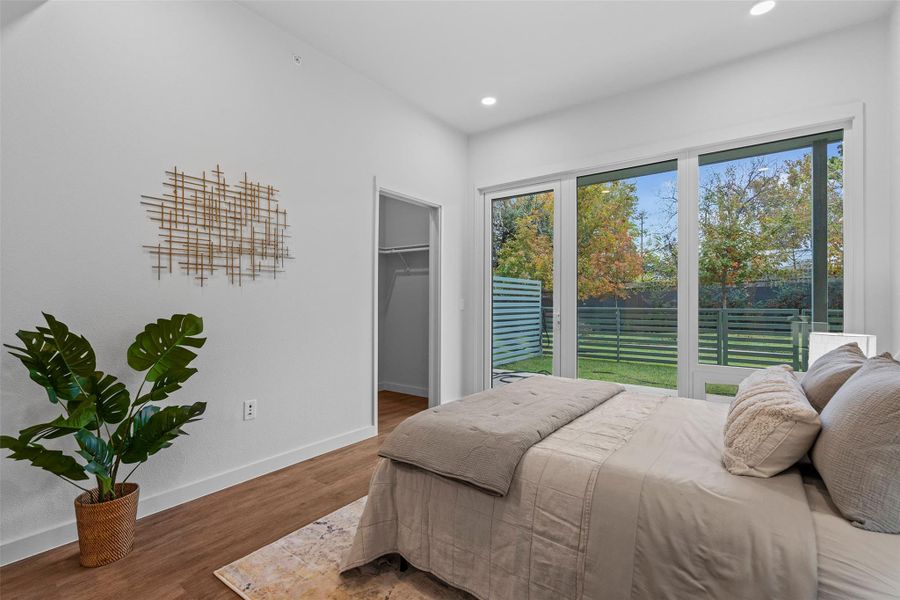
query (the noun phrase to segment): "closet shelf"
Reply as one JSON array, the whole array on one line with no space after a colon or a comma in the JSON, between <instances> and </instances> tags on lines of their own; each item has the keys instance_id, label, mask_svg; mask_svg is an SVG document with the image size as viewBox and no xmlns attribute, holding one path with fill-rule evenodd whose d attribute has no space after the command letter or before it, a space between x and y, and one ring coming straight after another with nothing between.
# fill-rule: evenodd
<instances>
[{"instance_id":1,"label":"closet shelf","mask_svg":"<svg viewBox=\"0 0 900 600\"><path fill-rule=\"evenodd\" d=\"M410 252L420 252L429 250L429 244L418 244L420 245L399 246L379 248L379 254L396 254Z\"/></svg>"}]
</instances>

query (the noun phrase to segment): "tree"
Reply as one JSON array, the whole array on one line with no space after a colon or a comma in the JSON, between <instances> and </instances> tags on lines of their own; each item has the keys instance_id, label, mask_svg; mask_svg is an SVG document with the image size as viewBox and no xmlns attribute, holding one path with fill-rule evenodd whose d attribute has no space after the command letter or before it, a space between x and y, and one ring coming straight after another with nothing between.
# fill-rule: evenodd
<instances>
[{"instance_id":1,"label":"tree","mask_svg":"<svg viewBox=\"0 0 900 600\"><path fill-rule=\"evenodd\" d=\"M635 184L624 181L610 182L577 187L578 300L608 296L624 298L628 295L626 286L640 278L643 273L642 255L637 248L636 239L641 234L633 221L638 200Z\"/></svg>"},{"instance_id":2,"label":"tree","mask_svg":"<svg viewBox=\"0 0 900 600\"><path fill-rule=\"evenodd\" d=\"M699 210L699 272L702 306L726 307L755 304L756 282L794 282L801 287L811 272L812 153L805 152L795 159L770 155L731 161L707 171L701 184ZM626 297L637 283L643 292L663 297L674 289L678 271L676 187L661 192L659 207L652 211L653 220L639 218L637 186L629 179L577 187L577 250L578 298ZM553 194L543 193L495 201L492 216L493 266L497 275L541 280L545 291L553 290ZM828 159L828 276L832 281L843 276L843 232L842 147L838 145L838 154Z\"/></svg>"},{"instance_id":3,"label":"tree","mask_svg":"<svg viewBox=\"0 0 900 600\"><path fill-rule=\"evenodd\" d=\"M811 256L812 173L812 154L808 153L799 158L785 161L784 168L784 176L780 178L776 195L785 208L794 208L787 214L792 218L788 230L791 234L790 245L802 250L807 256ZM843 278L843 145L838 145L838 155L828 157L827 168L827 250L828 278ZM809 264L803 264L799 276L808 276Z\"/></svg>"},{"instance_id":4,"label":"tree","mask_svg":"<svg viewBox=\"0 0 900 600\"><path fill-rule=\"evenodd\" d=\"M506 199L495 202L492 213L493 223L493 233L492 237L494 273L498 276L537 280L541 280L544 292L553 290L553 196L550 192Z\"/></svg>"},{"instance_id":5,"label":"tree","mask_svg":"<svg viewBox=\"0 0 900 600\"><path fill-rule=\"evenodd\" d=\"M534 212L544 212L548 218L547 227L542 227L542 232L552 236L552 195L548 193L543 193L502 199L493 201L493 206L491 215L492 223L492 264L496 269L501 248L511 239L516 232L519 220L525 216ZM551 203L550 207L544 206L549 202Z\"/></svg>"},{"instance_id":6,"label":"tree","mask_svg":"<svg viewBox=\"0 0 900 600\"><path fill-rule=\"evenodd\" d=\"M796 243L789 234L799 231L798 227L791 227L795 221L785 216L785 202L777 200L782 169L761 157L748 161L736 162L710 174L702 184L699 211L700 248L699 253L699 277L701 285L716 288L717 305L726 309L729 305L729 297L736 286L765 278L785 263ZM795 212L791 206L788 211Z\"/></svg>"},{"instance_id":7,"label":"tree","mask_svg":"<svg viewBox=\"0 0 900 600\"><path fill-rule=\"evenodd\" d=\"M771 281L786 282L810 278L812 254L812 154L807 152L798 158L778 160L773 157L761 157L733 162L721 170L711 173L702 184L700 207L700 286L717 288L715 304L724 308L730 305L733 295L747 295L747 290L741 291L740 286L757 281ZM837 155L829 158L827 167L828 239L828 278L840 278L843 274L843 235L842 146Z\"/></svg>"},{"instance_id":8,"label":"tree","mask_svg":"<svg viewBox=\"0 0 900 600\"><path fill-rule=\"evenodd\" d=\"M677 286L678 264L678 206L676 182L674 178L659 191L656 211L657 219L655 225L649 229L649 241L642 255L644 273L640 279L645 297L661 297L674 291ZM663 300L649 300L654 305L662 305Z\"/></svg>"},{"instance_id":9,"label":"tree","mask_svg":"<svg viewBox=\"0 0 900 600\"><path fill-rule=\"evenodd\" d=\"M618 181L579 187L577 199L578 283L578 295L580 300L611 295L622 298L627 296L627 285L640 277L643 272L641 257L635 245L636 229L631 222L637 202L636 186L630 182ZM492 238L494 273L500 276L541 280L544 291L553 291L553 197L549 192L496 201L492 213Z\"/></svg>"}]
</instances>

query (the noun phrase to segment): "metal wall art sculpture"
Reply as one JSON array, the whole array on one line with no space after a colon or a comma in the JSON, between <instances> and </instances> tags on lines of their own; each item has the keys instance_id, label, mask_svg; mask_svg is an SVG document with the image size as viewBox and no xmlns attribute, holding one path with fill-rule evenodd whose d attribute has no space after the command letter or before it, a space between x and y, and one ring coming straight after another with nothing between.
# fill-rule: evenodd
<instances>
[{"instance_id":1,"label":"metal wall art sculpture","mask_svg":"<svg viewBox=\"0 0 900 600\"><path fill-rule=\"evenodd\" d=\"M286 244L288 225L286 211L280 208L276 196L279 191L272 186L250 181L245 172L243 179L233 184L227 182L218 165L210 174L190 175L175 168L166 172L165 189L161 196L142 195L142 201L152 221L158 223L158 243L144 246L156 258L153 268L159 280L163 271L173 272L177 268L199 281L201 286L217 271L222 271L231 283L240 286L247 280L252 281L264 276L275 278L283 271L285 259L293 259Z\"/></svg>"}]
</instances>

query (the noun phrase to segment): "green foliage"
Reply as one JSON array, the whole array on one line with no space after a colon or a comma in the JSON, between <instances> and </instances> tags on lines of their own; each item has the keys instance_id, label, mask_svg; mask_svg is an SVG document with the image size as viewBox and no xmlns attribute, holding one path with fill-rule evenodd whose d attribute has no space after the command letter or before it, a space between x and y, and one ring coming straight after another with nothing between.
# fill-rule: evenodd
<instances>
[{"instance_id":1,"label":"green foliage","mask_svg":"<svg viewBox=\"0 0 900 600\"><path fill-rule=\"evenodd\" d=\"M577 234L578 238L578 291L580 299L610 295L625 297L626 285L642 276L642 259L635 243L635 231L631 221L637 202L635 184L617 181L578 188ZM495 201L492 213L492 238L494 265L494 274L499 276L540 280L545 293L553 291L553 196L549 192L531 195Z\"/></svg>"},{"instance_id":2,"label":"green foliage","mask_svg":"<svg viewBox=\"0 0 900 600\"><path fill-rule=\"evenodd\" d=\"M87 389L95 398L97 415L101 421L110 424L120 423L127 415L130 405L130 395L124 384L120 382L112 375L106 375L98 371L93 374L87 381Z\"/></svg>"},{"instance_id":3,"label":"green foliage","mask_svg":"<svg viewBox=\"0 0 900 600\"><path fill-rule=\"evenodd\" d=\"M154 381L149 392L138 398L137 403L142 404L149 401L159 401L163 400L176 391L181 388L181 384L198 371L193 368L178 367L169 370Z\"/></svg>"},{"instance_id":4,"label":"green foliage","mask_svg":"<svg viewBox=\"0 0 900 600\"><path fill-rule=\"evenodd\" d=\"M100 501L113 500L117 483L124 483L128 478L118 479L119 468L122 463L140 465L159 450L169 447L175 438L185 434L182 426L199 419L207 407L204 402L161 408L150 403L164 400L180 388L197 370L188 366L197 356L190 348L201 348L206 338L195 337L203 330L202 319L192 314L177 314L147 325L127 351L127 363L136 370L146 372L133 401L125 385L115 377L96 370L95 354L89 342L49 314L44 314L46 326L38 326L35 331L19 331L16 335L23 346L7 346L26 368L31 379L45 390L51 402L64 412L51 421L24 428L16 437L0 435L0 447L11 450L10 459L27 461L72 483L94 477L100 492ZM78 446L77 454L85 460L83 464L63 451L45 448L38 441L72 436ZM142 395L143 386L150 383L150 390Z\"/></svg>"},{"instance_id":5,"label":"green foliage","mask_svg":"<svg viewBox=\"0 0 900 600\"><path fill-rule=\"evenodd\" d=\"M727 308L742 300L735 296L752 294L751 290L735 290L750 283L760 281L788 281L809 277L811 267L812 161L811 154L781 162L769 162L764 156L747 163L730 165L721 172L712 174L702 185L700 204L700 249L699 266L700 284L706 291L709 303L703 305ZM827 159L827 202L828 206L827 255L829 278L841 278L843 274L843 199L842 182L843 158L841 154ZM742 299L746 303L753 303L750 297Z\"/></svg>"},{"instance_id":6,"label":"green foliage","mask_svg":"<svg viewBox=\"0 0 900 600\"><path fill-rule=\"evenodd\" d=\"M160 319L146 326L143 332L138 334L134 342L128 349L127 358L129 366L138 371L147 371L146 380L153 382L173 368L184 368L196 357L195 353L187 349L187 347L201 348L205 342L205 338L192 337L202 332L202 319L194 315L174 315L169 319Z\"/></svg>"},{"instance_id":7,"label":"green foliage","mask_svg":"<svg viewBox=\"0 0 900 600\"><path fill-rule=\"evenodd\" d=\"M797 158L781 159L765 156L735 161L703 177L699 202L699 272L702 307L755 306L756 284L808 280L811 270L812 155L808 152ZM678 272L677 233L677 198L674 189L660 191L660 213L654 216L652 230L645 232L639 210L636 185L628 180L620 180L577 187L577 248L578 298L582 301L592 298L625 298L636 290L650 291L647 297L662 298L675 287ZM494 201L492 211L492 252L494 275L540 280L545 293L553 290L553 196L547 192ZM828 206L827 255L829 280L839 280L843 275L843 154L839 145L838 154L827 159L827 200Z\"/></svg>"},{"instance_id":8,"label":"green foliage","mask_svg":"<svg viewBox=\"0 0 900 600\"><path fill-rule=\"evenodd\" d=\"M79 395L80 391L74 377L62 358L57 351L55 345L47 340L44 335L37 331L20 331L15 335L23 342L23 347L4 344L10 351L12 355L19 359L28 369L30 378L45 389L51 402L55 403L61 400L73 400Z\"/></svg>"},{"instance_id":9,"label":"green foliage","mask_svg":"<svg viewBox=\"0 0 900 600\"><path fill-rule=\"evenodd\" d=\"M499 276L540 280L544 291L551 292L553 287L553 196L550 192L500 200L494 203L493 217L494 273Z\"/></svg>"},{"instance_id":10,"label":"green foliage","mask_svg":"<svg viewBox=\"0 0 900 600\"><path fill-rule=\"evenodd\" d=\"M127 449L122 456L122 463L139 463L147 460L147 458L162 449L171 446L171 441L180 435L185 434L181 427L186 424L195 421L205 410L206 404L201 401L189 406L171 406L150 413L149 417L144 416L134 422Z\"/></svg>"},{"instance_id":11,"label":"green foliage","mask_svg":"<svg viewBox=\"0 0 900 600\"><path fill-rule=\"evenodd\" d=\"M48 449L38 444L25 442L10 436L0 436L0 448L13 450L9 457L15 460L25 460L30 461L32 465L69 480L75 481L88 479L83 466L76 461L73 457L66 455L61 451Z\"/></svg>"},{"instance_id":12,"label":"green foliage","mask_svg":"<svg viewBox=\"0 0 900 600\"><path fill-rule=\"evenodd\" d=\"M37 327L37 331L44 336L45 341L56 351L57 355L70 373L74 376L86 377L92 375L96 366L96 360L94 352L89 342L82 336L70 332L66 325L58 321L51 315L43 313L48 327Z\"/></svg>"},{"instance_id":13,"label":"green foliage","mask_svg":"<svg viewBox=\"0 0 900 600\"><path fill-rule=\"evenodd\" d=\"M643 273L643 261L635 243L636 231L632 221L638 201L635 184L622 181L614 181L587 186L579 186L577 192L578 296L580 300L596 297L612 296L623 298L627 296L626 285L640 278Z\"/></svg>"},{"instance_id":14,"label":"green foliage","mask_svg":"<svg viewBox=\"0 0 900 600\"><path fill-rule=\"evenodd\" d=\"M19 439L25 442L37 441L41 439L53 439L74 433L82 429L96 428L96 407L93 403L86 401L80 403L66 416L62 415L47 423L39 424L24 429L19 432Z\"/></svg>"},{"instance_id":15,"label":"green foliage","mask_svg":"<svg viewBox=\"0 0 900 600\"><path fill-rule=\"evenodd\" d=\"M88 461L84 467L85 471L94 475L97 479L100 497L104 498L113 491L112 472L115 455L113 448L100 437L82 428L74 434L80 448L78 454Z\"/></svg>"}]
</instances>

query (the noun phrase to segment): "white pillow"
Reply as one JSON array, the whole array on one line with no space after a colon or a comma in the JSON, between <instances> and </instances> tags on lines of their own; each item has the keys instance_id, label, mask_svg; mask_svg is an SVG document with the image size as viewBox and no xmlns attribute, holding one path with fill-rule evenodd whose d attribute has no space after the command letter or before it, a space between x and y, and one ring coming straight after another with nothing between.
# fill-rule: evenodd
<instances>
[{"instance_id":1,"label":"white pillow","mask_svg":"<svg viewBox=\"0 0 900 600\"><path fill-rule=\"evenodd\" d=\"M727 470L733 474L760 477L771 477L792 466L810 450L821 428L819 413L810 405L792 368L787 365L778 365L753 373L740 384L737 395L731 404L725 426L725 445L723 455L723 462Z\"/></svg>"}]
</instances>

